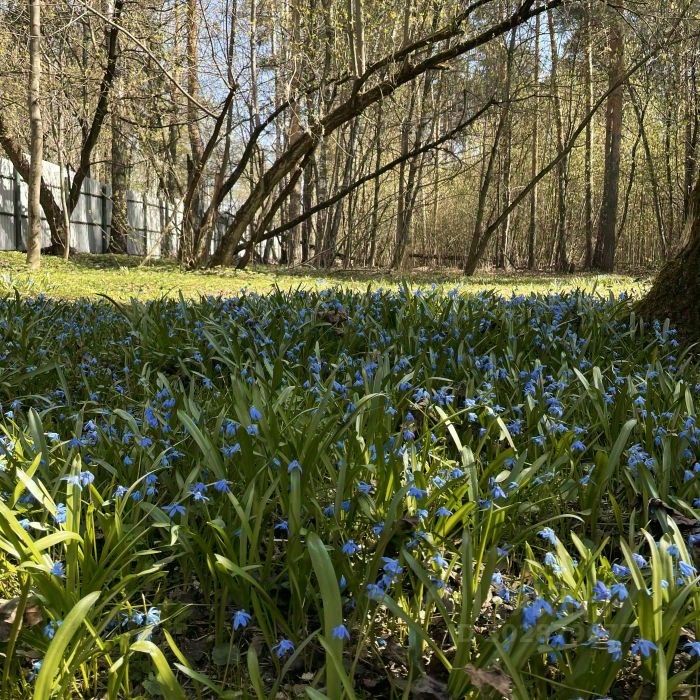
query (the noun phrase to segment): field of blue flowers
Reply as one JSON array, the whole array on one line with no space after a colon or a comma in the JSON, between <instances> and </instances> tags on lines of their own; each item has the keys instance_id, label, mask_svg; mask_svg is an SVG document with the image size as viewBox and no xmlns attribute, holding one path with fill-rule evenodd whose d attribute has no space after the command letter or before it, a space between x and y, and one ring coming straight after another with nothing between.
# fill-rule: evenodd
<instances>
[{"instance_id":1,"label":"field of blue flowers","mask_svg":"<svg viewBox=\"0 0 700 700\"><path fill-rule=\"evenodd\" d=\"M669 327L636 319L629 300L580 294L516 297L402 290L392 292L331 290L128 304L7 297L0 302L0 595L0 698L69 698L502 698L695 697L700 677L700 591L696 569L700 540L700 427L697 423L700 370Z\"/></svg>"}]
</instances>

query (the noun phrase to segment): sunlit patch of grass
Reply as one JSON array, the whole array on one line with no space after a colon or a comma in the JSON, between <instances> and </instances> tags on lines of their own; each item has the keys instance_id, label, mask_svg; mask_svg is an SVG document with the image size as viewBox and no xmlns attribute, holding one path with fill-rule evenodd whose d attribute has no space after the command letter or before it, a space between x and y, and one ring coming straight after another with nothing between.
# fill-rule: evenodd
<instances>
[{"instance_id":1,"label":"sunlit patch of grass","mask_svg":"<svg viewBox=\"0 0 700 700\"><path fill-rule=\"evenodd\" d=\"M648 287L649 276L581 274L561 276L539 273L480 274L467 279L456 270L424 270L400 274L378 271L336 270L328 272L302 268L292 270L282 267L253 267L242 271L228 270L186 271L173 260L153 260L144 265L140 257L111 255L77 255L68 261L50 256L43 257L41 272L28 273L21 253L0 253L0 291L16 286L20 292L30 294L42 292L55 298L74 299L104 294L118 300L127 301L132 298L143 300L158 298L163 296L193 298L209 295L230 296L244 291L266 293L275 288L316 290L337 286L350 290L363 291L369 287L395 289L404 282L423 290L436 286L445 290L456 288L465 293L493 290L503 295L564 292L578 289L605 295L626 292L637 296Z\"/></svg>"}]
</instances>

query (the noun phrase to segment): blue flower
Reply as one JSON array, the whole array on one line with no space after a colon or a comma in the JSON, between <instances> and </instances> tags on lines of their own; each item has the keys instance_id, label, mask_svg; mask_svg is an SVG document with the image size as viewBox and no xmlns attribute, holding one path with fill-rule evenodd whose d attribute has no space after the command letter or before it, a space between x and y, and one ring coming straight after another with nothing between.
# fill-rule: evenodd
<instances>
[{"instance_id":1,"label":"blue flower","mask_svg":"<svg viewBox=\"0 0 700 700\"><path fill-rule=\"evenodd\" d=\"M522 626L525 631L532 628L543 614L551 615L553 614L553 610L550 604L545 600L541 598L536 598L533 602L522 609Z\"/></svg>"},{"instance_id":2,"label":"blue flower","mask_svg":"<svg viewBox=\"0 0 700 700\"><path fill-rule=\"evenodd\" d=\"M160 624L161 620L161 615L160 610L154 607L150 607L147 612L145 617L145 621L147 625L151 625L156 626Z\"/></svg>"},{"instance_id":3,"label":"blue flower","mask_svg":"<svg viewBox=\"0 0 700 700\"><path fill-rule=\"evenodd\" d=\"M186 511L185 507L178 503L172 503L163 507L170 519L174 519L176 515L185 515Z\"/></svg>"},{"instance_id":4,"label":"blue flower","mask_svg":"<svg viewBox=\"0 0 700 700\"><path fill-rule=\"evenodd\" d=\"M452 511L447 508L443 506L439 507L441 508L438 508L435 514L438 517L448 517L452 515Z\"/></svg>"},{"instance_id":5,"label":"blue flower","mask_svg":"<svg viewBox=\"0 0 700 700\"><path fill-rule=\"evenodd\" d=\"M191 495L193 500L197 502L205 502L209 500L206 495L207 486L202 482L196 482L191 484L189 488L190 495Z\"/></svg>"},{"instance_id":6,"label":"blue flower","mask_svg":"<svg viewBox=\"0 0 700 700\"><path fill-rule=\"evenodd\" d=\"M549 527L545 527L537 533L539 537L543 539L553 545L555 545L558 543L558 539L556 535L553 530Z\"/></svg>"},{"instance_id":7,"label":"blue flower","mask_svg":"<svg viewBox=\"0 0 700 700\"><path fill-rule=\"evenodd\" d=\"M597 580L593 587L593 600L599 602L609 601L611 598L611 592L602 581Z\"/></svg>"},{"instance_id":8,"label":"blue flower","mask_svg":"<svg viewBox=\"0 0 700 700\"><path fill-rule=\"evenodd\" d=\"M288 473L297 472L301 473L302 471L302 467L299 461L295 459L289 463L288 468Z\"/></svg>"},{"instance_id":9,"label":"blue flower","mask_svg":"<svg viewBox=\"0 0 700 700\"><path fill-rule=\"evenodd\" d=\"M621 660L622 656L622 646L620 641L612 639L606 640L607 651L611 657L613 661L617 662Z\"/></svg>"},{"instance_id":10,"label":"blue flower","mask_svg":"<svg viewBox=\"0 0 700 700\"><path fill-rule=\"evenodd\" d=\"M241 447L239 443L235 443L230 445L224 445L221 449L221 451L224 456L229 458L238 453L241 452Z\"/></svg>"},{"instance_id":11,"label":"blue flower","mask_svg":"<svg viewBox=\"0 0 700 700\"><path fill-rule=\"evenodd\" d=\"M684 649L688 650L688 653L692 656L700 657L700 641L690 641L685 644Z\"/></svg>"},{"instance_id":12,"label":"blue flower","mask_svg":"<svg viewBox=\"0 0 700 700\"><path fill-rule=\"evenodd\" d=\"M632 558L635 563L640 569L644 568L648 566L648 564L644 557L637 553L633 553Z\"/></svg>"},{"instance_id":13,"label":"blue flower","mask_svg":"<svg viewBox=\"0 0 700 700\"><path fill-rule=\"evenodd\" d=\"M544 559L544 564L552 569L553 573L558 574L562 571L561 567L555 554L551 552L546 552Z\"/></svg>"},{"instance_id":14,"label":"blue flower","mask_svg":"<svg viewBox=\"0 0 700 700\"><path fill-rule=\"evenodd\" d=\"M382 557L383 564L382 568L385 573L392 577L400 575L403 571L403 567L400 565L398 560L388 557Z\"/></svg>"},{"instance_id":15,"label":"blue flower","mask_svg":"<svg viewBox=\"0 0 700 700\"><path fill-rule=\"evenodd\" d=\"M681 575L688 578L696 575L697 571L695 567L690 564L682 560L678 562L679 571Z\"/></svg>"},{"instance_id":16,"label":"blue flower","mask_svg":"<svg viewBox=\"0 0 700 700\"><path fill-rule=\"evenodd\" d=\"M618 577L625 577L630 576L631 572L629 568L623 565L613 564L612 569L613 574Z\"/></svg>"},{"instance_id":17,"label":"blue flower","mask_svg":"<svg viewBox=\"0 0 700 700\"><path fill-rule=\"evenodd\" d=\"M447 568L449 565L448 561L439 553L438 553L433 556L433 560L437 566L441 567L442 568Z\"/></svg>"},{"instance_id":18,"label":"blue flower","mask_svg":"<svg viewBox=\"0 0 700 700\"><path fill-rule=\"evenodd\" d=\"M644 658L648 658L658 647L651 641L639 638L631 646L630 650L633 655L640 655Z\"/></svg>"},{"instance_id":19,"label":"blue flower","mask_svg":"<svg viewBox=\"0 0 700 700\"><path fill-rule=\"evenodd\" d=\"M252 406L249 410L249 415L251 420L254 421L260 421L263 417L259 410L254 406Z\"/></svg>"},{"instance_id":20,"label":"blue flower","mask_svg":"<svg viewBox=\"0 0 700 700\"><path fill-rule=\"evenodd\" d=\"M272 647L272 651L275 653L278 658L282 658L288 654L294 652L295 646L291 640L287 639L281 639L277 644Z\"/></svg>"},{"instance_id":21,"label":"blue flower","mask_svg":"<svg viewBox=\"0 0 700 700\"><path fill-rule=\"evenodd\" d=\"M610 588L610 592L613 598L617 598L621 602L627 599L629 595L628 591L625 585L621 583L614 583Z\"/></svg>"},{"instance_id":22,"label":"blue flower","mask_svg":"<svg viewBox=\"0 0 700 700\"><path fill-rule=\"evenodd\" d=\"M558 650L562 649L566 645L566 641L564 635L560 633L558 633L551 636L549 641L549 645L554 649Z\"/></svg>"},{"instance_id":23,"label":"blue flower","mask_svg":"<svg viewBox=\"0 0 700 700\"><path fill-rule=\"evenodd\" d=\"M343 640L350 640L350 635L345 625L341 624L332 629L331 634L332 638Z\"/></svg>"},{"instance_id":24,"label":"blue flower","mask_svg":"<svg viewBox=\"0 0 700 700\"><path fill-rule=\"evenodd\" d=\"M675 544L671 544L667 547L666 551L671 557L676 558L680 556L680 552L679 547Z\"/></svg>"},{"instance_id":25,"label":"blue flower","mask_svg":"<svg viewBox=\"0 0 700 700\"><path fill-rule=\"evenodd\" d=\"M427 491L419 488L415 486L411 486L407 492L409 496L420 500L426 497Z\"/></svg>"},{"instance_id":26,"label":"blue flower","mask_svg":"<svg viewBox=\"0 0 700 700\"><path fill-rule=\"evenodd\" d=\"M230 482L224 479L216 481L213 485L215 490L220 493L230 493Z\"/></svg>"},{"instance_id":27,"label":"blue flower","mask_svg":"<svg viewBox=\"0 0 700 700\"><path fill-rule=\"evenodd\" d=\"M43 627L42 632L45 637L49 640L53 639L58 628L62 624L63 620L57 620L53 621L50 621Z\"/></svg>"},{"instance_id":28,"label":"blue flower","mask_svg":"<svg viewBox=\"0 0 700 700\"><path fill-rule=\"evenodd\" d=\"M143 626L145 619L145 614L139 611L134 611L131 616L131 622L138 626Z\"/></svg>"},{"instance_id":29,"label":"blue flower","mask_svg":"<svg viewBox=\"0 0 700 700\"><path fill-rule=\"evenodd\" d=\"M242 609L235 612L232 618L232 623L234 632L240 628L245 628L249 624L252 619L252 617L246 610Z\"/></svg>"},{"instance_id":30,"label":"blue flower","mask_svg":"<svg viewBox=\"0 0 700 700\"><path fill-rule=\"evenodd\" d=\"M385 590L381 585L373 583L369 583L366 587L366 591L369 598L373 600L382 600L386 594Z\"/></svg>"},{"instance_id":31,"label":"blue flower","mask_svg":"<svg viewBox=\"0 0 700 700\"><path fill-rule=\"evenodd\" d=\"M359 549L359 547L354 540L350 539L343 544L341 550L343 553L349 556L353 556Z\"/></svg>"},{"instance_id":32,"label":"blue flower","mask_svg":"<svg viewBox=\"0 0 700 700\"><path fill-rule=\"evenodd\" d=\"M52 563L49 573L54 576L61 578L65 577L65 568L63 562L58 561Z\"/></svg>"}]
</instances>

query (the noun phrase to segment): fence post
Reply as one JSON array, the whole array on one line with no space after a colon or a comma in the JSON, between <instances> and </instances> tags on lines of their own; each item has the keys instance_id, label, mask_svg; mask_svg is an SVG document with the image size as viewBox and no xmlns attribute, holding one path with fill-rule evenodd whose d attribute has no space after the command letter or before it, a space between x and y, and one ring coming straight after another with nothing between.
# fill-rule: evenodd
<instances>
[{"instance_id":1,"label":"fence post","mask_svg":"<svg viewBox=\"0 0 700 700\"><path fill-rule=\"evenodd\" d=\"M170 215L168 203L168 198L163 199L165 214L165 221L164 232L161 236L161 257L171 257L172 255L171 247L172 239L171 239L173 227L170 221ZM163 243L165 243L165 247L163 247Z\"/></svg>"},{"instance_id":2,"label":"fence post","mask_svg":"<svg viewBox=\"0 0 700 700\"><path fill-rule=\"evenodd\" d=\"M21 251L23 247L22 234L21 190L21 181L19 173L13 165L13 181L14 185L13 190L13 216L15 240L15 250Z\"/></svg>"},{"instance_id":3,"label":"fence post","mask_svg":"<svg viewBox=\"0 0 700 700\"><path fill-rule=\"evenodd\" d=\"M107 217L107 184L102 184L101 189L101 252L105 254L108 250L109 244L109 235Z\"/></svg>"},{"instance_id":4,"label":"fence post","mask_svg":"<svg viewBox=\"0 0 700 700\"><path fill-rule=\"evenodd\" d=\"M144 224L143 230L144 250L144 256L148 254L148 207L147 192L144 191L143 196L143 202Z\"/></svg>"}]
</instances>

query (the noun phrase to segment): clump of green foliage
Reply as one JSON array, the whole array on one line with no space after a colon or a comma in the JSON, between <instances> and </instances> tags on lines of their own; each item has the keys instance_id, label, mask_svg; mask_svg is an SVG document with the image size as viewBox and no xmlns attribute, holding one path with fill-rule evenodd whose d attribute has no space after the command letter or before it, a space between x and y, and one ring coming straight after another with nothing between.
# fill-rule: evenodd
<instances>
[{"instance_id":1,"label":"clump of green foliage","mask_svg":"<svg viewBox=\"0 0 700 700\"><path fill-rule=\"evenodd\" d=\"M630 695L655 686L659 698L692 690L698 683L700 598L694 552L700 540L700 429L696 422L700 372L667 325L642 323L631 311L629 299L575 293L510 297L401 289L389 292L334 289L153 302L64 301L8 295L0 304L1 366L0 546L14 611L4 628L1 697L278 697L279 692L317 698L404 697L415 691L449 697L595 697L611 693Z\"/></svg>"}]
</instances>

